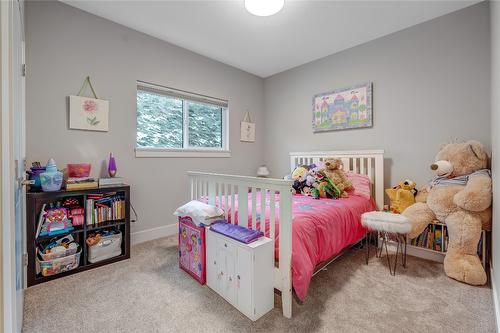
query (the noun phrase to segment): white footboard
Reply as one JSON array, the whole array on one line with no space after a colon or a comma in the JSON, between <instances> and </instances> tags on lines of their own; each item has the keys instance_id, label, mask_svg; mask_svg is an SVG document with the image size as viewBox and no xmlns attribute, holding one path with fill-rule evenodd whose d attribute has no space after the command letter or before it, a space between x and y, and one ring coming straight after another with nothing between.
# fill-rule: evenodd
<instances>
[{"instance_id":1,"label":"white footboard","mask_svg":"<svg viewBox=\"0 0 500 333\"><path fill-rule=\"evenodd\" d=\"M278 266L275 270L274 283L275 288L281 291L282 299L283 315L289 319L292 314L292 291L291 268L292 242L292 206L291 187L294 182L285 180L219 174L196 172L188 172L191 190L191 199L203 201L213 205L223 207L226 214L225 218L233 224L235 220L235 208L236 202L239 219L237 224L248 227L249 211L251 215L251 228L256 230L259 226L268 238L275 240L275 218L279 216L279 257ZM269 209L269 229L266 233L265 224L266 208ZM279 204L276 203L275 197L279 197ZM256 204L259 199L260 207ZM248 196L250 199L250 208Z\"/></svg>"}]
</instances>

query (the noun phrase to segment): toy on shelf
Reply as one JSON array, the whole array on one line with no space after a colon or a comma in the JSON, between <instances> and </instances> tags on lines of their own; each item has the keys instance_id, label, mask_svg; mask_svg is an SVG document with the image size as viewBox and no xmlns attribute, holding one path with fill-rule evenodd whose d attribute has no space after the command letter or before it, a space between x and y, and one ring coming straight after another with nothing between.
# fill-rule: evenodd
<instances>
[{"instance_id":1,"label":"toy on shelf","mask_svg":"<svg viewBox=\"0 0 500 333\"><path fill-rule=\"evenodd\" d=\"M68 191L89 189L98 188L98 183L96 179L90 177L91 165L90 163L81 163L77 164L67 164L68 172L68 178L66 181L66 190Z\"/></svg>"},{"instance_id":2,"label":"toy on shelf","mask_svg":"<svg viewBox=\"0 0 500 333\"><path fill-rule=\"evenodd\" d=\"M40 180L41 186L44 192L48 192L59 191L61 188L63 180L63 173L57 170L57 167L55 163L54 159L50 158L47 163L45 172L40 174Z\"/></svg>"},{"instance_id":3,"label":"toy on shelf","mask_svg":"<svg viewBox=\"0 0 500 333\"><path fill-rule=\"evenodd\" d=\"M115 177L117 170L116 162L114 157L112 153L110 153L108 165L108 173L110 177Z\"/></svg>"},{"instance_id":4,"label":"toy on shelf","mask_svg":"<svg viewBox=\"0 0 500 333\"><path fill-rule=\"evenodd\" d=\"M69 212L68 216L71 220L72 225L75 226L80 226L84 224L84 215L85 211L84 209L80 204L80 202L78 198L70 197L71 198L66 198L63 202L63 207L67 208L68 212Z\"/></svg>"},{"instance_id":5,"label":"toy on shelf","mask_svg":"<svg viewBox=\"0 0 500 333\"><path fill-rule=\"evenodd\" d=\"M60 234L72 231L74 228L71 222L68 218L68 210L63 207L57 207L55 208L50 208L46 210L43 216L43 223L40 231L39 236L51 236Z\"/></svg>"},{"instance_id":6,"label":"toy on shelf","mask_svg":"<svg viewBox=\"0 0 500 333\"><path fill-rule=\"evenodd\" d=\"M40 174L46 171L46 167L42 166L40 162L34 162L33 161L32 166L29 171L28 169L26 172L28 175L28 179L33 182L30 185L30 190L34 191L38 191L42 189L41 188Z\"/></svg>"},{"instance_id":7,"label":"toy on shelf","mask_svg":"<svg viewBox=\"0 0 500 333\"><path fill-rule=\"evenodd\" d=\"M391 212L400 214L408 207L415 203L415 197L417 194L416 183L410 179L406 179L400 182L397 186L385 190L385 191L389 198L391 203Z\"/></svg>"},{"instance_id":8,"label":"toy on shelf","mask_svg":"<svg viewBox=\"0 0 500 333\"><path fill-rule=\"evenodd\" d=\"M68 177L73 178L85 178L90 176L91 167L91 163L78 163L76 164L67 164L68 172Z\"/></svg>"}]
</instances>

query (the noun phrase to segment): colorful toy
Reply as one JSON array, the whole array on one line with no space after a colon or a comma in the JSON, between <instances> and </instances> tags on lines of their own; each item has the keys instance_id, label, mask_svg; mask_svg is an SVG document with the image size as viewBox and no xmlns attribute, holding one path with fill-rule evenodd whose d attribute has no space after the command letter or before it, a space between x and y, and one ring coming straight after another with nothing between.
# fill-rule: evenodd
<instances>
[{"instance_id":1,"label":"colorful toy","mask_svg":"<svg viewBox=\"0 0 500 333\"><path fill-rule=\"evenodd\" d=\"M324 170L323 170L325 174L332 182L337 187L340 192L339 197L348 197L347 191L353 188L351 181L347 177L343 169L343 163L341 159L335 158L329 158L324 161L325 166Z\"/></svg>"},{"instance_id":2,"label":"colorful toy","mask_svg":"<svg viewBox=\"0 0 500 333\"><path fill-rule=\"evenodd\" d=\"M41 186L44 192L60 191L63 180L63 173L57 170L57 167L53 158L48 160L46 167L46 171L40 174L40 180Z\"/></svg>"},{"instance_id":3,"label":"colorful toy","mask_svg":"<svg viewBox=\"0 0 500 333\"><path fill-rule=\"evenodd\" d=\"M331 179L328 178L323 170L319 170L314 173L316 180L312 186L311 191L312 196L316 199L323 198L338 198L341 194L340 189L333 183Z\"/></svg>"},{"instance_id":4,"label":"colorful toy","mask_svg":"<svg viewBox=\"0 0 500 333\"><path fill-rule=\"evenodd\" d=\"M205 249L205 226L198 227L193 223L190 217L179 217L179 267L185 271L201 284L205 284L206 280Z\"/></svg>"},{"instance_id":5,"label":"colorful toy","mask_svg":"<svg viewBox=\"0 0 500 333\"><path fill-rule=\"evenodd\" d=\"M397 186L385 190L391 202L391 211L394 213L401 213L408 207L415 203L415 197L418 191L416 189L416 184L413 180L406 179L400 182Z\"/></svg>"},{"instance_id":6,"label":"colorful toy","mask_svg":"<svg viewBox=\"0 0 500 333\"><path fill-rule=\"evenodd\" d=\"M28 179L33 181L35 182L30 185L30 190L34 191L38 191L42 189L41 188L40 174L45 172L46 171L46 167L36 166L32 166L30 169L25 172L28 174Z\"/></svg>"},{"instance_id":7,"label":"colorful toy","mask_svg":"<svg viewBox=\"0 0 500 333\"><path fill-rule=\"evenodd\" d=\"M67 164L68 177L73 178L83 178L88 177L90 176L91 168L91 164L89 163L79 163L75 164Z\"/></svg>"},{"instance_id":8,"label":"colorful toy","mask_svg":"<svg viewBox=\"0 0 500 333\"><path fill-rule=\"evenodd\" d=\"M71 223L68 218L68 212L66 208L57 207L59 208L51 208L45 211L44 217L44 221L41 229L40 236L48 236L56 235L68 232L74 229Z\"/></svg>"}]
</instances>

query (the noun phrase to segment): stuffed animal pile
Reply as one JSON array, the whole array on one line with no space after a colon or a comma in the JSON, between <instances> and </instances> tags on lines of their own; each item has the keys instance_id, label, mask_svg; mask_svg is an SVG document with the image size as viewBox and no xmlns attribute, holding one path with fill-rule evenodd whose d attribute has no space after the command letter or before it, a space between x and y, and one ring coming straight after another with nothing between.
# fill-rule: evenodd
<instances>
[{"instance_id":1,"label":"stuffed animal pile","mask_svg":"<svg viewBox=\"0 0 500 333\"><path fill-rule=\"evenodd\" d=\"M324 160L324 167L317 166L316 164L298 166L293 172L291 176L285 178L290 179L294 181L293 188L297 194L298 193L311 196L317 199L322 198L332 198L347 197L348 195L346 191L352 189L352 184L343 170L343 164L340 159L332 158Z\"/></svg>"},{"instance_id":2,"label":"stuffed animal pile","mask_svg":"<svg viewBox=\"0 0 500 333\"><path fill-rule=\"evenodd\" d=\"M477 254L477 249L481 234L481 230L491 230L492 182L488 168L488 156L481 142L471 140L464 143L455 143L444 146L436 156L435 162L431 164L430 169L436 172L436 176L426 189L420 191L416 198L417 202L406 209L403 213L410 221L412 225L412 229L408 235L411 239L417 237L429 224L436 220L446 224L448 229L449 240L447 252L444 261L444 268L446 275L456 280L473 285L484 285L487 281L487 276L479 258Z\"/></svg>"}]
</instances>

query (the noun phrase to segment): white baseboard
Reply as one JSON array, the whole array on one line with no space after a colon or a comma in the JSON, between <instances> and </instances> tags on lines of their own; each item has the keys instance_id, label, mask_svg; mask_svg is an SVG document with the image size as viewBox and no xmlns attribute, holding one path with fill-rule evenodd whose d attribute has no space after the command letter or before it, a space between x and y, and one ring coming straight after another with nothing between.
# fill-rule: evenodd
<instances>
[{"instance_id":1,"label":"white baseboard","mask_svg":"<svg viewBox=\"0 0 500 333\"><path fill-rule=\"evenodd\" d=\"M432 261L443 263L445 255L445 253L439 253L431 251L426 249L408 245L407 248L407 255L408 255L421 258ZM396 252L396 245L394 242L390 241L388 244L388 250L391 252Z\"/></svg>"},{"instance_id":2,"label":"white baseboard","mask_svg":"<svg viewBox=\"0 0 500 333\"><path fill-rule=\"evenodd\" d=\"M492 288L492 294L494 306L495 318L496 323L497 327L497 332L500 332L500 310L498 298L498 291L495 283L494 272L490 262L490 280Z\"/></svg>"},{"instance_id":3,"label":"white baseboard","mask_svg":"<svg viewBox=\"0 0 500 333\"><path fill-rule=\"evenodd\" d=\"M172 224L154 228L140 231L131 233L131 245L133 245L141 243L159 238L165 237L177 234L178 226L177 224Z\"/></svg>"}]
</instances>

